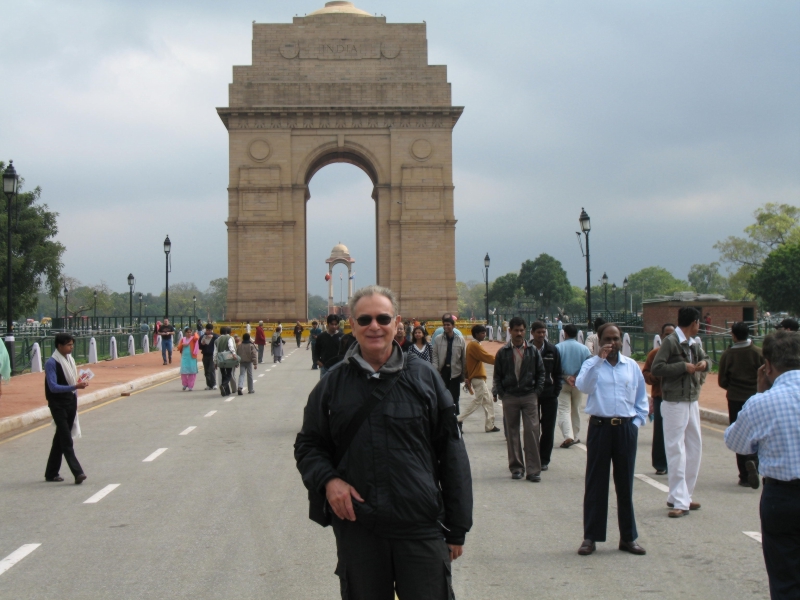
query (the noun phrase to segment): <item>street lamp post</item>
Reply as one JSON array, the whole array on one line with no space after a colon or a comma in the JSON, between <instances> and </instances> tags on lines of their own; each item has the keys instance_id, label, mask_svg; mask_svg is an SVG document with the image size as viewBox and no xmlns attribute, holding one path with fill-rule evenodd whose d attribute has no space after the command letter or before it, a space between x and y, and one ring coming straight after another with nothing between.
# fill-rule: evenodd
<instances>
[{"instance_id":1,"label":"street lamp post","mask_svg":"<svg viewBox=\"0 0 800 600\"><path fill-rule=\"evenodd\" d=\"M486 289L485 298L486 322L488 326L489 323L489 278L488 274L490 263L490 259L488 251L484 259L485 275L485 285Z\"/></svg>"},{"instance_id":2,"label":"street lamp post","mask_svg":"<svg viewBox=\"0 0 800 600\"><path fill-rule=\"evenodd\" d=\"M196 308L197 298L195 294L193 297L193 321L196 320Z\"/></svg>"},{"instance_id":3,"label":"street lamp post","mask_svg":"<svg viewBox=\"0 0 800 600\"><path fill-rule=\"evenodd\" d=\"M607 305L607 292L608 278L606 273L604 271L604 273L601 279L601 282L603 286L604 290L604 311L606 315L608 314Z\"/></svg>"},{"instance_id":4,"label":"street lamp post","mask_svg":"<svg viewBox=\"0 0 800 600\"><path fill-rule=\"evenodd\" d=\"M615 283L613 283L612 286L612 312L616 312L616 295L615 297L617 287Z\"/></svg>"},{"instance_id":5,"label":"street lamp post","mask_svg":"<svg viewBox=\"0 0 800 600\"><path fill-rule=\"evenodd\" d=\"M139 321L141 324L142 314L142 305L143 295L140 291L138 295L139 305Z\"/></svg>"},{"instance_id":6,"label":"street lamp post","mask_svg":"<svg viewBox=\"0 0 800 600\"><path fill-rule=\"evenodd\" d=\"M170 261L171 244L168 234L164 242L163 246L166 259L166 277L165 300L165 318L168 318L169 312L169 283Z\"/></svg>"},{"instance_id":7,"label":"street lamp post","mask_svg":"<svg viewBox=\"0 0 800 600\"><path fill-rule=\"evenodd\" d=\"M589 235L591 228L590 218L583 207L579 220L581 231L585 235L586 249L585 253L586 263L586 291L587 313L587 318L588 330L591 330L592 326L591 295L590 260L589 239ZM580 242L580 232L578 235Z\"/></svg>"},{"instance_id":8,"label":"street lamp post","mask_svg":"<svg viewBox=\"0 0 800 600\"><path fill-rule=\"evenodd\" d=\"M132 327L132 321L133 323L132 314L133 288L135 284L135 277L130 273L127 279L129 287L129 326Z\"/></svg>"},{"instance_id":9,"label":"street lamp post","mask_svg":"<svg viewBox=\"0 0 800 600\"><path fill-rule=\"evenodd\" d=\"M93 311L94 321L94 328L97 328L97 298L98 294L96 289L93 293L94 303Z\"/></svg>"},{"instance_id":10,"label":"street lamp post","mask_svg":"<svg viewBox=\"0 0 800 600\"><path fill-rule=\"evenodd\" d=\"M69 328L68 302L68 289L65 280L63 291L65 300L64 301L65 326L65 330Z\"/></svg>"},{"instance_id":11,"label":"street lamp post","mask_svg":"<svg viewBox=\"0 0 800 600\"><path fill-rule=\"evenodd\" d=\"M10 365L12 374L15 369L15 340L13 328L12 263L12 205L17 195L19 179L11 159L3 174L3 190L7 200L7 314L7 318L5 342L10 360Z\"/></svg>"},{"instance_id":12,"label":"street lamp post","mask_svg":"<svg viewBox=\"0 0 800 600\"><path fill-rule=\"evenodd\" d=\"M544 320L544 314L543 293L544 292L540 291L539 296L540 296L539 309L541 311L541 315Z\"/></svg>"},{"instance_id":13,"label":"street lamp post","mask_svg":"<svg viewBox=\"0 0 800 600\"><path fill-rule=\"evenodd\" d=\"M627 325L627 306L628 308L627 291L628 281L627 277L626 277L623 282L624 298L624 304L623 313L625 316L625 320Z\"/></svg>"}]
</instances>

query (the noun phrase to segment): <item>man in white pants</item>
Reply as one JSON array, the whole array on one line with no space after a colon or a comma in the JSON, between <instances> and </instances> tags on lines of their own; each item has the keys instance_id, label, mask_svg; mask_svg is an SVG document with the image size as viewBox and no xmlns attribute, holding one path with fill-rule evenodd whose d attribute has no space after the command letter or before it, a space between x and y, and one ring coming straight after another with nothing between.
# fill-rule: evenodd
<instances>
[{"instance_id":1,"label":"man in white pants","mask_svg":"<svg viewBox=\"0 0 800 600\"><path fill-rule=\"evenodd\" d=\"M499 432L494 422L494 407L493 400L486 382L486 374L483 363L493 365L495 357L484 349L480 344L487 336L486 327L480 324L474 326L471 331L474 340L467 345L466 356L466 368L465 389L474 395L472 400L462 413L458 417L458 422L460 426L467 417L479 408L483 408L485 416L485 432Z\"/></svg>"},{"instance_id":2,"label":"man in white pants","mask_svg":"<svg viewBox=\"0 0 800 600\"><path fill-rule=\"evenodd\" d=\"M556 345L560 358L563 382L558 398L557 426L561 429L564 439L561 448L568 448L580 441L577 436L580 430L580 410L584 397L580 390L575 386L576 378L580 371L584 362L591 357L591 352L587 347L577 341L578 330L574 324L569 324L563 329L566 339Z\"/></svg>"},{"instance_id":3,"label":"man in white pants","mask_svg":"<svg viewBox=\"0 0 800 600\"><path fill-rule=\"evenodd\" d=\"M678 313L678 327L675 332L665 337L652 365L651 374L662 378L662 399L661 410L668 467L669 493L667 505L670 509L668 516L674 518L688 515L690 510L700 509L700 503L691 502L700 467L702 447L698 398L708 367L707 357L700 344L694 339L700 327L700 312L692 307L681 307Z\"/></svg>"}]
</instances>

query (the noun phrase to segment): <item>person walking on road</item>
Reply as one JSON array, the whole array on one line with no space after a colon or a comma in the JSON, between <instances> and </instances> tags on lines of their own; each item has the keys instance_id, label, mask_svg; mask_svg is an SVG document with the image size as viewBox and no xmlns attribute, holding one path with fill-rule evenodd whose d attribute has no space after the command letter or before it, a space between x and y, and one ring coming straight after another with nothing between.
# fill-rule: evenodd
<instances>
[{"instance_id":1,"label":"person walking on road","mask_svg":"<svg viewBox=\"0 0 800 600\"><path fill-rule=\"evenodd\" d=\"M586 447L587 451L584 504L584 540L577 554L588 555L596 551L596 542L605 542L608 516L609 478L612 463L620 534L619 549L637 555L643 555L647 553L636 541L638 537L633 508L633 484L638 436L638 428L646 424L649 411L645 381L637 362L621 354L622 340L620 329L611 323L598 327L598 355L585 361L576 380L576 387L588 395L586 413L590 415Z\"/></svg>"},{"instance_id":2,"label":"person walking on road","mask_svg":"<svg viewBox=\"0 0 800 600\"><path fill-rule=\"evenodd\" d=\"M493 375L493 396L499 396L502 401L506 431L509 468L512 474L512 479L521 479L525 476L529 482L541 482L541 460L538 441L540 436L538 398L544 389L545 373L541 356L534 346L527 344L525 340L526 322L520 317L513 317L509 322L511 340L496 353ZM520 436L520 419L524 429L524 448Z\"/></svg>"},{"instance_id":3,"label":"person walking on road","mask_svg":"<svg viewBox=\"0 0 800 600\"><path fill-rule=\"evenodd\" d=\"M164 321L159 330L159 334L161 339L161 347L163 363L165 365L172 363L173 344L173 340L175 332L175 328L170 323L169 319L165 318Z\"/></svg>"},{"instance_id":4,"label":"person walking on road","mask_svg":"<svg viewBox=\"0 0 800 600\"><path fill-rule=\"evenodd\" d=\"M459 403L461 384L466 373L466 345L461 334L455 335L455 318L449 314L445 314L442 318L443 334L434 338L433 343L432 364L439 372L447 388L452 395L456 410L456 415L460 414Z\"/></svg>"},{"instance_id":5,"label":"person walking on road","mask_svg":"<svg viewBox=\"0 0 800 600\"><path fill-rule=\"evenodd\" d=\"M304 328L298 319L295 326L293 331L296 339L297 349L301 347L302 336Z\"/></svg>"},{"instance_id":6,"label":"person walking on road","mask_svg":"<svg viewBox=\"0 0 800 600\"><path fill-rule=\"evenodd\" d=\"M176 349L181 356L180 371L183 391L192 391L194 386L198 371L197 358L199 351L198 336L192 332L191 327L185 327L180 341Z\"/></svg>"},{"instance_id":7,"label":"person walking on road","mask_svg":"<svg viewBox=\"0 0 800 600\"><path fill-rule=\"evenodd\" d=\"M250 333L245 333L242 337L242 341L237 347L237 353L240 363L240 370L238 380L238 395L243 395L245 376L247 381L248 393L254 393L254 372L257 368L258 352L255 344L252 343Z\"/></svg>"},{"instance_id":8,"label":"person walking on road","mask_svg":"<svg viewBox=\"0 0 800 600\"><path fill-rule=\"evenodd\" d=\"M317 355L317 349L316 345L318 337L324 331L319 326L318 322L315 319L312 323L312 327L309 332L309 336L306 348L306 350L311 350L312 360L312 370L317 370L319 367L317 363L318 358Z\"/></svg>"},{"instance_id":9,"label":"person walking on road","mask_svg":"<svg viewBox=\"0 0 800 600\"><path fill-rule=\"evenodd\" d=\"M559 405L559 397L563 384L561 359L557 347L547 340L547 328L544 322L536 321L531 326L532 336L532 345L536 348L542 359L545 372L544 387L538 399L540 422L540 455L542 470L548 470L554 443L554 435Z\"/></svg>"},{"instance_id":10,"label":"person walking on road","mask_svg":"<svg viewBox=\"0 0 800 600\"><path fill-rule=\"evenodd\" d=\"M556 424L560 429L564 438L560 448L568 448L581 441L578 437L581 425L580 416L580 411L584 396L575 384L578 375L584 362L592 356L589 348L577 341L578 329L574 324L567 324L563 329L565 337L564 341L556 345L561 362L563 383L558 398L558 410Z\"/></svg>"},{"instance_id":11,"label":"person walking on road","mask_svg":"<svg viewBox=\"0 0 800 600\"><path fill-rule=\"evenodd\" d=\"M406 330L405 326L402 322L397 325L397 331L395 336L395 340L398 344L403 352L407 351L410 344L406 337Z\"/></svg>"},{"instance_id":12,"label":"person walking on road","mask_svg":"<svg viewBox=\"0 0 800 600\"><path fill-rule=\"evenodd\" d=\"M223 352L229 352L236 356L236 345L234 339L230 334L232 329L227 326L221 327L221 333L216 342L217 355ZM219 387L222 397L227 396L232 394L232 368L220 365L220 383Z\"/></svg>"},{"instance_id":13,"label":"person walking on road","mask_svg":"<svg viewBox=\"0 0 800 600\"><path fill-rule=\"evenodd\" d=\"M597 356L600 346L597 332L602 325L606 323L605 319L599 317L595 319L593 324L594 328L594 332L590 333L587 332L587 337L585 341L585 345L589 350L591 355Z\"/></svg>"},{"instance_id":14,"label":"person walking on road","mask_svg":"<svg viewBox=\"0 0 800 600\"><path fill-rule=\"evenodd\" d=\"M217 389L216 378L216 366L214 361L215 343L219 336L213 332L213 324L207 323L203 335L199 340L199 348L202 355L202 361L204 369L204 374L206 382L206 386L205 390L212 390Z\"/></svg>"},{"instance_id":15,"label":"person walking on road","mask_svg":"<svg viewBox=\"0 0 800 600\"><path fill-rule=\"evenodd\" d=\"M339 345L342 335L339 331L340 317L334 313L327 316L326 325L327 330L319 335L316 342L317 352L317 363L321 370L320 379L339 361Z\"/></svg>"},{"instance_id":16,"label":"person walking on road","mask_svg":"<svg viewBox=\"0 0 800 600\"><path fill-rule=\"evenodd\" d=\"M408 351L414 353L422 359L432 363L432 349L431 345L428 341L424 328L420 325L416 325L413 330L412 335L412 342L409 346Z\"/></svg>"},{"instance_id":17,"label":"person walking on road","mask_svg":"<svg viewBox=\"0 0 800 600\"><path fill-rule=\"evenodd\" d=\"M755 345L749 337L749 326L743 322L735 322L731 328L734 345L724 351L719 360L718 385L726 391L729 414L729 422L734 423L737 419L740 412L750 398L757 393L758 372L764 361L762 350ZM758 456L754 454L749 455L737 454L736 458L739 475L739 486L750 487L748 467L747 462L751 461L750 469L757 472L758 466Z\"/></svg>"},{"instance_id":18,"label":"person walking on road","mask_svg":"<svg viewBox=\"0 0 800 600\"><path fill-rule=\"evenodd\" d=\"M658 347L649 352L642 370L645 382L651 386L651 396L653 404L651 412L654 416L653 422L654 426L652 442L651 459L656 475L664 475L668 473L668 468L664 436L662 405L663 400L661 378L652 375L652 366L658 351ZM668 323L662 326L661 335L662 339L672 334L675 330L675 325Z\"/></svg>"},{"instance_id":19,"label":"person walking on road","mask_svg":"<svg viewBox=\"0 0 800 600\"><path fill-rule=\"evenodd\" d=\"M45 365L45 395L56 428L45 472L45 479L49 482L59 482L64 480L59 473L62 462L62 455L66 460L67 464L75 479L75 484L81 484L87 478L74 452L73 437L72 431L77 419L77 390L84 389L89 385L87 381L80 381L72 353L74 348L74 337L67 333L57 333L54 340L56 349Z\"/></svg>"},{"instance_id":20,"label":"person walking on road","mask_svg":"<svg viewBox=\"0 0 800 600\"><path fill-rule=\"evenodd\" d=\"M800 353L800 334L789 331L780 331L765 337L762 347L764 362L758 373L757 394L749 399L725 433L725 442L728 448L740 455L758 455L759 461L758 471L750 470L752 487L757 488L759 472L763 477L764 486L760 504L762 546L772 599L800 599L800 470Z\"/></svg>"},{"instance_id":21,"label":"person walking on road","mask_svg":"<svg viewBox=\"0 0 800 600\"><path fill-rule=\"evenodd\" d=\"M284 349L285 341L282 337L282 326L278 324L271 339L271 347L273 358L273 363L281 363L284 355Z\"/></svg>"},{"instance_id":22,"label":"person walking on road","mask_svg":"<svg viewBox=\"0 0 800 600\"><path fill-rule=\"evenodd\" d=\"M463 412L458 417L458 421L461 426L467 417L479 408L483 408L485 416L485 432L497 432L501 430L495 426L494 402L486 382L487 376L483 363L494 365L495 361L495 356L486 351L481 345L487 335L486 327L480 324L472 327L471 331L473 339L467 346L466 353L466 376L465 389L474 395L473 399Z\"/></svg>"},{"instance_id":23,"label":"person walking on road","mask_svg":"<svg viewBox=\"0 0 800 600\"><path fill-rule=\"evenodd\" d=\"M654 360L651 371L654 376L661 377L663 401L661 407L667 458L669 491L667 506L671 509L667 515L673 519L688 515L690 510L700 509L700 503L691 502L700 467L702 447L698 399L708 366L707 357L700 344L694 339L700 329L700 312L693 307L681 307L678 312L678 328L663 340Z\"/></svg>"},{"instance_id":24,"label":"person walking on road","mask_svg":"<svg viewBox=\"0 0 800 600\"><path fill-rule=\"evenodd\" d=\"M332 524L336 541L341 597L345 600L394 600L396 594L400 600L453 600L451 562L462 555L466 535L472 525L472 485L468 456L456 422L453 399L431 364L401 351L393 341L399 319L395 295L385 287L370 286L357 291L350 300L350 322L356 341L349 349L345 359L316 384L305 406L303 424L294 446L296 463L309 494L310 518L323 525Z\"/></svg>"},{"instance_id":25,"label":"person walking on road","mask_svg":"<svg viewBox=\"0 0 800 600\"><path fill-rule=\"evenodd\" d=\"M259 364L263 363L264 348L267 343L263 326L264 324L263 320L259 321L255 334L255 344L257 347L257 358Z\"/></svg>"}]
</instances>

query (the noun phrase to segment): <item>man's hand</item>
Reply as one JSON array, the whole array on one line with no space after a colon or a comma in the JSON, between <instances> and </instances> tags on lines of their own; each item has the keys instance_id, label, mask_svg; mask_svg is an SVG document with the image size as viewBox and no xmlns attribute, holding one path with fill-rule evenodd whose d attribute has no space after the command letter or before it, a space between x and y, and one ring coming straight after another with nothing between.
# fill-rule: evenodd
<instances>
[{"instance_id":1,"label":"man's hand","mask_svg":"<svg viewBox=\"0 0 800 600\"><path fill-rule=\"evenodd\" d=\"M254 370L257 370L257 365L258 364L254 365Z\"/></svg>"},{"instance_id":2,"label":"man's hand","mask_svg":"<svg viewBox=\"0 0 800 600\"><path fill-rule=\"evenodd\" d=\"M460 557L463 553L463 546L461 545L447 544L450 551L450 560L453 561Z\"/></svg>"},{"instance_id":3,"label":"man's hand","mask_svg":"<svg viewBox=\"0 0 800 600\"><path fill-rule=\"evenodd\" d=\"M757 392L762 393L770 389L772 384L767 376L766 371L766 365L762 365L757 372Z\"/></svg>"},{"instance_id":4,"label":"man's hand","mask_svg":"<svg viewBox=\"0 0 800 600\"><path fill-rule=\"evenodd\" d=\"M703 372L707 370L708 369L708 365L707 361L704 360L699 362L695 365L695 368L696 372Z\"/></svg>"},{"instance_id":5,"label":"man's hand","mask_svg":"<svg viewBox=\"0 0 800 600\"><path fill-rule=\"evenodd\" d=\"M598 356L602 359L606 359L613 349L613 348L611 344L607 344L607 345L602 346L599 351Z\"/></svg>"},{"instance_id":6,"label":"man's hand","mask_svg":"<svg viewBox=\"0 0 800 600\"><path fill-rule=\"evenodd\" d=\"M576 377L574 376L569 376L566 378L566 382L571 386L574 387L576 383Z\"/></svg>"},{"instance_id":7,"label":"man's hand","mask_svg":"<svg viewBox=\"0 0 800 600\"><path fill-rule=\"evenodd\" d=\"M319 367L323 367L325 366L323 362L324 361L319 360L318 359L317 363Z\"/></svg>"},{"instance_id":8,"label":"man's hand","mask_svg":"<svg viewBox=\"0 0 800 600\"><path fill-rule=\"evenodd\" d=\"M691 363L685 363L686 371L689 374L694 374L697 370L695 365Z\"/></svg>"},{"instance_id":9,"label":"man's hand","mask_svg":"<svg viewBox=\"0 0 800 600\"><path fill-rule=\"evenodd\" d=\"M351 497L359 502L364 503L363 499L355 489L340 478L334 478L326 483L326 497L330 505L337 517L343 520L356 521Z\"/></svg>"},{"instance_id":10,"label":"man's hand","mask_svg":"<svg viewBox=\"0 0 800 600\"><path fill-rule=\"evenodd\" d=\"M498 397L495 393L493 396L493 402L497 403L498 401Z\"/></svg>"},{"instance_id":11,"label":"man's hand","mask_svg":"<svg viewBox=\"0 0 800 600\"><path fill-rule=\"evenodd\" d=\"M465 387L470 394L474 395L474 390L471 384L471 380L469 379L465 379L464 387Z\"/></svg>"},{"instance_id":12,"label":"man's hand","mask_svg":"<svg viewBox=\"0 0 800 600\"><path fill-rule=\"evenodd\" d=\"M85 382L78 382L76 385L76 389L83 389L87 387L88 387L89 383L84 381Z\"/></svg>"}]
</instances>

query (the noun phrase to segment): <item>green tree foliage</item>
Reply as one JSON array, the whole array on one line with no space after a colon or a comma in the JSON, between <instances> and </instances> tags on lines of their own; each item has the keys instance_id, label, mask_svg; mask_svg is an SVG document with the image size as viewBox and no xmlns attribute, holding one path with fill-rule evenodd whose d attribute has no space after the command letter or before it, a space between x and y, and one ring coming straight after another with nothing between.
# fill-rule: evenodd
<instances>
[{"instance_id":1,"label":"green tree foliage","mask_svg":"<svg viewBox=\"0 0 800 600\"><path fill-rule=\"evenodd\" d=\"M731 236L715 244L714 248L720 252L720 260L729 266L730 277L729 281L730 295L732 299L743 299L747 297L749 279L756 273L767 256L781 245L789 243L800 243L800 208L786 204L768 203L754 211L755 223L743 229L747 237Z\"/></svg>"},{"instance_id":2,"label":"green tree foliage","mask_svg":"<svg viewBox=\"0 0 800 600\"><path fill-rule=\"evenodd\" d=\"M522 289L519 280L518 274L513 272L500 276L491 283L489 295L490 297L490 305L509 306L513 303L514 299L522 295Z\"/></svg>"},{"instance_id":3,"label":"green tree foliage","mask_svg":"<svg viewBox=\"0 0 800 600\"><path fill-rule=\"evenodd\" d=\"M11 262L13 306L15 319L33 315L37 307L39 290L44 286L52 291L58 286L62 267L62 257L65 250L64 246L53 240L57 234L57 213L49 211L47 204L40 204L41 188L37 187L32 192L18 192L13 205L16 209L12 214ZM8 250L7 241L8 211L4 209L0 215L0 298L0 314L5 316L8 284L7 275L7 260ZM24 180L20 178L19 188L24 187ZM0 170L4 170L5 164L0 161Z\"/></svg>"},{"instance_id":4,"label":"green tree foliage","mask_svg":"<svg viewBox=\"0 0 800 600\"><path fill-rule=\"evenodd\" d=\"M519 283L527 296L535 298L542 297L545 307L562 306L572 297L572 289L566 273L559 261L547 254L542 253L534 261L526 260L522 264L519 276Z\"/></svg>"},{"instance_id":5,"label":"green tree foliage","mask_svg":"<svg viewBox=\"0 0 800 600\"><path fill-rule=\"evenodd\" d=\"M583 288L576 286L571 286L571 291L570 298L564 302L563 311L565 314L585 313L586 309L586 301L585 292Z\"/></svg>"},{"instance_id":6,"label":"green tree foliage","mask_svg":"<svg viewBox=\"0 0 800 600\"><path fill-rule=\"evenodd\" d=\"M480 320L485 319L486 307L485 301L486 287L484 282L468 281L470 282L457 282L458 300L458 306L457 315L462 318L467 319L473 317Z\"/></svg>"},{"instance_id":7,"label":"green tree foliage","mask_svg":"<svg viewBox=\"0 0 800 600\"><path fill-rule=\"evenodd\" d=\"M327 308L328 310L327 301L322 296L309 294L308 295L308 319L318 319L327 316Z\"/></svg>"},{"instance_id":8,"label":"green tree foliage","mask_svg":"<svg viewBox=\"0 0 800 600\"><path fill-rule=\"evenodd\" d=\"M762 299L765 309L773 311L786 311L796 315L800 314L800 243L788 243L780 246L766 257L761 266L749 281L749 290Z\"/></svg>"},{"instance_id":9,"label":"green tree foliage","mask_svg":"<svg viewBox=\"0 0 800 600\"><path fill-rule=\"evenodd\" d=\"M205 293L205 303L213 318L217 320L224 320L226 312L228 289L228 279L225 277L212 280L209 284L209 286Z\"/></svg>"},{"instance_id":10,"label":"green tree foliage","mask_svg":"<svg viewBox=\"0 0 800 600\"><path fill-rule=\"evenodd\" d=\"M687 291L691 288L688 282L674 277L668 270L658 266L645 268L627 276L628 282L628 293L633 299L633 306L641 308L643 298L648 299L653 298L658 295L668 295L680 291ZM602 307L602 286L597 294L597 288L592 288L592 299L593 307ZM611 290L609 284L609 307L611 304ZM617 291L618 301L621 289Z\"/></svg>"},{"instance_id":11,"label":"green tree foliage","mask_svg":"<svg viewBox=\"0 0 800 600\"><path fill-rule=\"evenodd\" d=\"M688 280L693 289L700 294L727 294L729 290L729 286L727 278L719 272L720 266L720 262L714 262L707 264L696 264L692 266L688 274Z\"/></svg>"}]
</instances>

